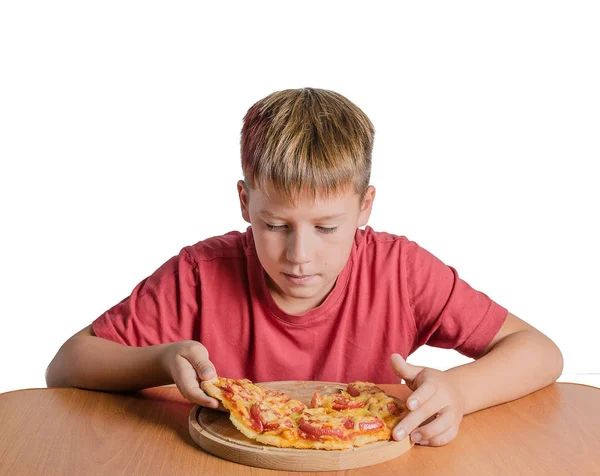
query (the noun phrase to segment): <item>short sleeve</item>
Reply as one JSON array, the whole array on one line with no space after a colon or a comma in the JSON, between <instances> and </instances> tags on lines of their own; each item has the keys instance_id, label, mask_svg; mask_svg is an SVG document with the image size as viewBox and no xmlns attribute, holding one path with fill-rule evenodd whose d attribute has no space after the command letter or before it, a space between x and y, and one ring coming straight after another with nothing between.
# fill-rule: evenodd
<instances>
[{"instance_id":1,"label":"short sleeve","mask_svg":"<svg viewBox=\"0 0 600 476\"><path fill-rule=\"evenodd\" d=\"M192 339L199 309L197 267L185 248L179 254L171 258L151 275L136 285L131 294L99 317L92 324L95 335L123 344L133 346L146 346Z\"/></svg>"},{"instance_id":2,"label":"short sleeve","mask_svg":"<svg viewBox=\"0 0 600 476\"><path fill-rule=\"evenodd\" d=\"M406 266L410 304L417 330L417 348L425 344L436 347L453 349L470 358L477 358L497 333L506 319L508 311L481 292L474 289L461 279L454 268L446 265L430 253L413 242L408 242L407 249Z\"/></svg>"}]
</instances>

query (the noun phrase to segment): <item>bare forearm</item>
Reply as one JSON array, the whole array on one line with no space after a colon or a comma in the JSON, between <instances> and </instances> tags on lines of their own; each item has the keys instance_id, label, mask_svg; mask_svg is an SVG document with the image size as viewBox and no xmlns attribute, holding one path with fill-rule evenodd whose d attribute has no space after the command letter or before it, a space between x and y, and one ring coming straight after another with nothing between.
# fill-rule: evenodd
<instances>
[{"instance_id":1,"label":"bare forearm","mask_svg":"<svg viewBox=\"0 0 600 476\"><path fill-rule=\"evenodd\" d=\"M562 372L563 360L561 352L552 341L541 333L534 331L523 331L509 335L497 343L486 355L475 361L446 371L461 391L465 402L465 414L470 413L519 398L555 382Z\"/></svg>"},{"instance_id":2,"label":"bare forearm","mask_svg":"<svg viewBox=\"0 0 600 476\"><path fill-rule=\"evenodd\" d=\"M48 367L46 374L46 382L49 387L71 386L92 389L114 391L127 391L173 383L172 379L162 363L162 354L168 344L145 347L129 347L94 336L77 336L68 340L61 348Z\"/></svg>"}]
</instances>

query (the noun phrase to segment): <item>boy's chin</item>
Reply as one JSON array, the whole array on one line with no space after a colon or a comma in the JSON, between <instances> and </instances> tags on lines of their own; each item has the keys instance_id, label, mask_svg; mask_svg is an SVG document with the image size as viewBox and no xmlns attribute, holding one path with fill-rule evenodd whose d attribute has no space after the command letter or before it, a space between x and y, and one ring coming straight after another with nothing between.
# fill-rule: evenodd
<instances>
[{"instance_id":1,"label":"boy's chin","mask_svg":"<svg viewBox=\"0 0 600 476\"><path fill-rule=\"evenodd\" d=\"M302 285L294 285L284 280L277 283L280 290L290 297L297 298L311 298L317 296L322 290L322 283L318 282Z\"/></svg>"},{"instance_id":2,"label":"boy's chin","mask_svg":"<svg viewBox=\"0 0 600 476\"><path fill-rule=\"evenodd\" d=\"M287 288L283 288L286 294L290 297L297 298L302 298L306 299L315 297L318 295L319 289L313 289L315 288L307 289L306 287L302 288L297 288L293 287L291 288L285 287Z\"/></svg>"}]
</instances>

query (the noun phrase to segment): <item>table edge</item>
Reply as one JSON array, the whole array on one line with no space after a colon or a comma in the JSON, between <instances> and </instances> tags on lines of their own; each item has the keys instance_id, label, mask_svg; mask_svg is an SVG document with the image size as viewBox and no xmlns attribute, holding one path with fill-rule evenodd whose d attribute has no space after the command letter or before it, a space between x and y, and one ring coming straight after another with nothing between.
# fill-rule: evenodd
<instances>
[{"instance_id":1,"label":"table edge","mask_svg":"<svg viewBox=\"0 0 600 476\"><path fill-rule=\"evenodd\" d=\"M50 391L60 389L71 389L75 388L81 390L96 392L100 392L118 395L130 394L135 394L136 391L121 392L109 391L105 391L94 389L88 389L77 387L34 387L30 388L27 388L11 390L4 392L0 393L0 397L9 394L19 392L29 391L34 390L45 390ZM600 391L600 388L590 385L580 383L572 382L555 382L549 385L567 385L588 387L596 390ZM173 385L165 385L167 386L150 387L148 388L153 388L176 387ZM404 385L403 384L396 384L381 384L384 385ZM193 402L188 402L193 405ZM138 391L144 390L143 388Z\"/></svg>"}]
</instances>

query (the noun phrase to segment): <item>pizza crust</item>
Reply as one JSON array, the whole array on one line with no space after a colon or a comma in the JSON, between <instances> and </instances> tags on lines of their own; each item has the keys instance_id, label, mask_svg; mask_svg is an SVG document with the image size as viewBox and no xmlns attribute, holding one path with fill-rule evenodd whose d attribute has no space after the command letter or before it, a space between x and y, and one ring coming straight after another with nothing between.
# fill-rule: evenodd
<instances>
[{"instance_id":1,"label":"pizza crust","mask_svg":"<svg viewBox=\"0 0 600 476\"><path fill-rule=\"evenodd\" d=\"M223 391L214 384L220 381L218 377L215 377L209 380L205 380L200 383L200 388L208 395L218 400L223 403L225 399L223 395Z\"/></svg>"},{"instance_id":2,"label":"pizza crust","mask_svg":"<svg viewBox=\"0 0 600 476\"><path fill-rule=\"evenodd\" d=\"M315 449L332 450L340 450L349 449L355 447L359 447L372 442L386 440L390 439L388 434L379 433L361 435L355 438L351 441L327 440L321 441L301 439L290 441L276 435L260 434L256 437L256 441L266 444L283 448Z\"/></svg>"}]
</instances>

